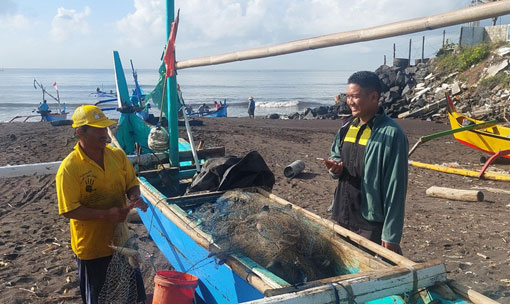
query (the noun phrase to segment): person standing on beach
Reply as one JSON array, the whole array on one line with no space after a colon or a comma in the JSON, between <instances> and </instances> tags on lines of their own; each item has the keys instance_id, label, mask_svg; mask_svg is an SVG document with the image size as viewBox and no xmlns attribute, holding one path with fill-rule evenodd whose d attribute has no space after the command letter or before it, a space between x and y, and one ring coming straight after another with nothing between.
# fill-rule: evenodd
<instances>
[{"instance_id":1,"label":"person standing on beach","mask_svg":"<svg viewBox=\"0 0 510 304\"><path fill-rule=\"evenodd\" d=\"M44 99L42 104L39 105L39 110L41 117L41 121L48 121L49 107L46 100Z\"/></svg>"},{"instance_id":2,"label":"person standing on beach","mask_svg":"<svg viewBox=\"0 0 510 304\"><path fill-rule=\"evenodd\" d=\"M381 91L381 84L376 73L365 71L361 71L349 76L347 90L347 103L352 112L352 118L339 129L332 145L330 159L323 161L332 176L339 180L335 193L332 213L332 218L342 226L395 252L402 254L400 243L403 227L408 174L408 141L405 134L395 121L384 114L383 108L379 106L379 99Z\"/></svg>"},{"instance_id":3,"label":"person standing on beach","mask_svg":"<svg viewBox=\"0 0 510 304\"><path fill-rule=\"evenodd\" d=\"M254 118L255 104L254 98L251 96L249 99L249 103L248 110L249 118Z\"/></svg>"},{"instance_id":4,"label":"person standing on beach","mask_svg":"<svg viewBox=\"0 0 510 304\"><path fill-rule=\"evenodd\" d=\"M148 206L140 196L139 184L133 167L122 150L107 145L107 127L116 123L107 118L97 106L85 105L77 108L74 113L72 119L79 141L72 152L62 161L56 176L56 185L58 201L59 214L70 220L71 243L72 249L76 256L82 301L88 304L97 303L100 291L105 282L108 266L112 258L112 250L109 246L114 239L114 231L117 224L125 222L128 213L131 208L136 207L146 212ZM137 289L138 301L144 301L146 296L141 275L139 270L135 270L135 276L137 280ZM129 206L126 202L126 196L129 201Z\"/></svg>"}]
</instances>

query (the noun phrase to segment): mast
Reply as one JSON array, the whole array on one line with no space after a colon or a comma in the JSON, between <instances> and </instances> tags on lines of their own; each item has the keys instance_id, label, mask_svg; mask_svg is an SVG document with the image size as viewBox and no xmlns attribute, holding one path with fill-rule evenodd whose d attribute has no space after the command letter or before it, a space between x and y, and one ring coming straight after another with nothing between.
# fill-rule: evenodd
<instances>
[{"instance_id":1,"label":"mast","mask_svg":"<svg viewBox=\"0 0 510 304\"><path fill-rule=\"evenodd\" d=\"M178 140L178 107L177 84L176 74L166 79L166 89L167 111L169 134L169 155L170 165L173 167L179 167ZM167 20L166 25L166 39L165 44L168 40L171 29L171 25L174 20L174 0L166 0L166 7Z\"/></svg>"}]
</instances>

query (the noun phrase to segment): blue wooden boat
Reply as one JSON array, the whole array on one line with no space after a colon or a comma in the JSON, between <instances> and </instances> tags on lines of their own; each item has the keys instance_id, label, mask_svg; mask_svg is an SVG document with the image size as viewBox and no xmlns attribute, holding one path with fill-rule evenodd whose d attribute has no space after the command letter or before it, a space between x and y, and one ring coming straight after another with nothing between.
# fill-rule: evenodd
<instances>
[{"instance_id":1,"label":"blue wooden boat","mask_svg":"<svg viewBox=\"0 0 510 304\"><path fill-rule=\"evenodd\" d=\"M227 110L228 104L227 106L225 102L225 105L223 105L216 110L204 112L192 112L188 114L191 117L227 117Z\"/></svg>"},{"instance_id":2,"label":"blue wooden boat","mask_svg":"<svg viewBox=\"0 0 510 304\"><path fill-rule=\"evenodd\" d=\"M118 52L113 52L121 116L116 137L119 146L128 154L136 152L135 143L142 147L145 170L139 172L142 197L149 205L147 212L138 212L149 234L163 254L176 270L193 274L199 279L196 295L205 303L359 303L498 303L457 283L446 280L446 270L441 262L416 263L310 212L259 188L237 189L255 195L260 195L283 207L293 209L308 223L328 232L330 246L338 258L333 262L337 270L333 276L297 285L293 285L240 252L232 252L226 258L218 259L214 253L219 246L211 236L201 229L199 222L189 216L197 206L207 203L214 203L224 192L213 192L185 195L185 190L196 171L191 165L193 160L191 148L187 142L178 138L178 120L179 102L175 75L165 79L169 133L169 149L161 154L155 154L147 148L147 138L150 128L133 112ZM225 150L221 148L199 150L198 157L202 159L225 154ZM169 36L174 14L173 1L167 0L167 32Z\"/></svg>"}]
</instances>

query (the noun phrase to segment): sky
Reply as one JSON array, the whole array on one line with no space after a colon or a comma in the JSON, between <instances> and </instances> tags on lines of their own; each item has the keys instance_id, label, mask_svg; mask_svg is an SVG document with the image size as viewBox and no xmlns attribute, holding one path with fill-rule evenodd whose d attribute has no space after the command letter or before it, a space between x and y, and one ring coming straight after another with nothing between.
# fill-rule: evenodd
<instances>
[{"instance_id":1,"label":"sky","mask_svg":"<svg viewBox=\"0 0 510 304\"><path fill-rule=\"evenodd\" d=\"M166 40L165 0L91 0L87 1L71 0L0 0L0 68L112 68L112 50L118 50L125 66L131 58L137 68L156 69L159 65ZM175 9L180 8L180 20L176 43L176 59L181 60L242 50L328 34L365 28L413 18L429 16L469 6L470 0L257 0L175 0ZM383 63L384 54L390 64L393 53L395 43L397 57L408 57L410 38L412 42L411 51L413 59L421 57L422 36L425 36L425 57L432 57L441 46L443 30L435 30L379 40L334 47L289 55L227 64L218 67L228 69L331 69L340 70L373 69ZM445 28L447 39L458 43L459 26ZM499 19L498 24L509 23L509 15Z\"/></svg>"}]
</instances>

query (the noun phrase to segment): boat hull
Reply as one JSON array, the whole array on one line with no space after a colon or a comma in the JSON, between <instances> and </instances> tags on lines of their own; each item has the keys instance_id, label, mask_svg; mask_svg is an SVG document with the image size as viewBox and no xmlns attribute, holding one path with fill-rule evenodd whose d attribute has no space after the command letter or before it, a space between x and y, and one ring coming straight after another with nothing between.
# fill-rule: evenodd
<instances>
[{"instance_id":1,"label":"boat hull","mask_svg":"<svg viewBox=\"0 0 510 304\"><path fill-rule=\"evenodd\" d=\"M453 134L456 140L465 145L483 152L491 154L510 149L510 128L505 127L498 125L487 128L475 130L469 130L462 132L455 133ZM452 129L460 128L466 123L481 123L482 121L470 118L454 111L448 112L450 124ZM506 158L510 158L510 155L505 155Z\"/></svg>"},{"instance_id":2,"label":"boat hull","mask_svg":"<svg viewBox=\"0 0 510 304\"><path fill-rule=\"evenodd\" d=\"M214 111L213 111L202 113L201 113L194 112L188 115L191 117L227 117L227 108L228 107L224 106L219 109Z\"/></svg>"}]
</instances>

